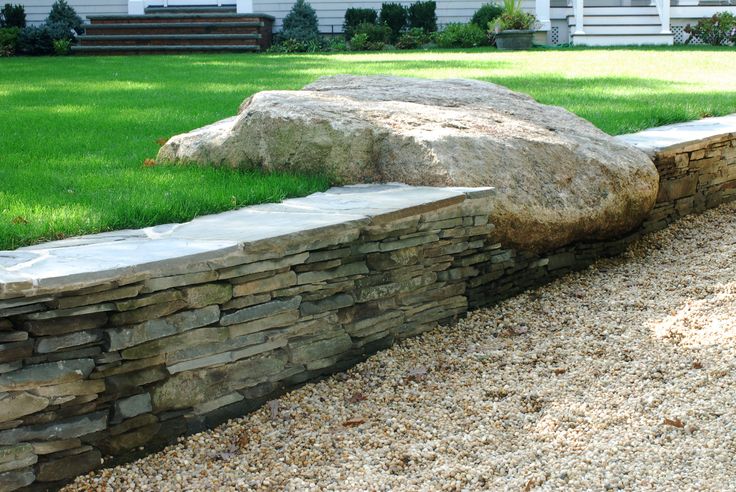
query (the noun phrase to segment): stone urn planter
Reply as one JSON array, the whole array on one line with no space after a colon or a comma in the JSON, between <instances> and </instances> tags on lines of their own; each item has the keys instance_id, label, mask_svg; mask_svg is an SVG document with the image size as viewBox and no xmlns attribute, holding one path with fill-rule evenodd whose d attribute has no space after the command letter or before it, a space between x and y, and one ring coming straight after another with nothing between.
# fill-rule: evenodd
<instances>
[{"instance_id":1,"label":"stone urn planter","mask_svg":"<svg viewBox=\"0 0 736 492\"><path fill-rule=\"evenodd\" d=\"M530 49L532 45L534 30L504 30L495 34L496 47L500 50L523 50Z\"/></svg>"}]
</instances>

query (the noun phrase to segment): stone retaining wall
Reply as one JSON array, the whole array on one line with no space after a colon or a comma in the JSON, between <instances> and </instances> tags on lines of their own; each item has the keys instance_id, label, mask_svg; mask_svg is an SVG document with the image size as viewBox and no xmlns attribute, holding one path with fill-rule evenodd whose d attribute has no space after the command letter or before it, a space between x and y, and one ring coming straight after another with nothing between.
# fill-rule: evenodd
<instances>
[{"instance_id":1,"label":"stone retaining wall","mask_svg":"<svg viewBox=\"0 0 736 492\"><path fill-rule=\"evenodd\" d=\"M396 185L345 187L305 198L197 219L191 223L104 234L0 253L0 492L30 485L52 487L101 465L102 456L114 457L105 464L129 459L141 452L156 449L184 434L195 432L248 412L295 385L350 366L378 350L461 316L471 307L483 306L591 263L597 257L617 254L642 233L661 228L681 215L711 207L736 196L736 133L719 134L651 150L663 180L657 205L642 229L618 241L574 245L541 255L507 249L495 239L483 197L494 190L413 188ZM642 146L641 135L625 138Z\"/></svg>"}]
</instances>

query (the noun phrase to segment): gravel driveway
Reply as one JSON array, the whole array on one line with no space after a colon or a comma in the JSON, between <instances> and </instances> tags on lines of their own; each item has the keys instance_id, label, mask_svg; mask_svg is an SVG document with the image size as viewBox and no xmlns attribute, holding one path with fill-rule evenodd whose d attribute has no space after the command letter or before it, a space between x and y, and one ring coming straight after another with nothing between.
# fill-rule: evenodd
<instances>
[{"instance_id":1,"label":"gravel driveway","mask_svg":"<svg viewBox=\"0 0 736 492\"><path fill-rule=\"evenodd\" d=\"M598 262L590 268L487 309L475 311L454 326L444 327L375 355L347 373L302 388L252 414L211 431L180 440L179 444L134 463L82 477L65 490L422 490L703 490L736 490L736 205L732 204L680 222L635 244L623 257Z\"/></svg>"}]
</instances>

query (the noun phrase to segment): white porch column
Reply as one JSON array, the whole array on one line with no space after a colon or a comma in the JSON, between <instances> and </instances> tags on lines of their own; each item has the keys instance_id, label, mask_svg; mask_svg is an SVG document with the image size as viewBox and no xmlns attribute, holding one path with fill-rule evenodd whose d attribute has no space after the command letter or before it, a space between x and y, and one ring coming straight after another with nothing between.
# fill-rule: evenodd
<instances>
[{"instance_id":1,"label":"white porch column","mask_svg":"<svg viewBox=\"0 0 736 492\"><path fill-rule=\"evenodd\" d=\"M535 14L540 24L539 31L551 31L550 8L550 0L535 0Z\"/></svg>"},{"instance_id":2,"label":"white porch column","mask_svg":"<svg viewBox=\"0 0 736 492\"><path fill-rule=\"evenodd\" d=\"M144 15L145 4L143 0L128 0L128 15Z\"/></svg>"},{"instance_id":3,"label":"white porch column","mask_svg":"<svg viewBox=\"0 0 736 492\"><path fill-rule=\"evenodd\" d=\"M661 3L660 18L662 30L661 31L662 34L671 34L671 26L670 28L671 20L671 0L659 0Z\"/></svg>"},{"instance_id":4,"label":"white porch column","mask_svg":"<svg viewBox=\"0 0 736 492\"><path fill-rule=\"evenodd\" d=\"M575 32L572 34L579 35L585 35L584 26L584 0L573 0L573 5L575 20Z\"/></svg>"},{"instance_id":5,"label":"white porch column","mask_svg":"<svg viewBox=\"0 0 736 492\"><path fill-rule=\"evenodd\" d=\"M236 12L239 14L246 14L253 13L253 0L236 0Z\"/></svg>"}]
</instances>

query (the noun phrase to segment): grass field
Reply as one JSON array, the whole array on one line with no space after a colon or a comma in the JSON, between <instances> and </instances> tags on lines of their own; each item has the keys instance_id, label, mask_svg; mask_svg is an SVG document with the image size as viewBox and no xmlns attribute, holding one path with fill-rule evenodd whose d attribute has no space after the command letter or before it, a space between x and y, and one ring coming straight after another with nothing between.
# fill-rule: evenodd
<instances>
[{"instance_id":1,"label":"grass field","mask_svg":"<svg viewBox=\"0 0 736 492\"><path fill-rule=\"evenodd\" d=\"M499 83L531 95L543 103L564 106L613 135L669 123L736 112L736 53L733 49L693 48L586 50L563 49L508 53L486 50L315 55L225 55L0 59L0 249L10 249L44 240L85 233L187 220L199 215L265 201L274 201L327 188L326 177L271 176L189 167L144 167L144 159L155 157L160 139L233 115L242 99L257 91L269 89L296 89L322 75L341 73L378 74L441 78L452 77L474 78Z\"/></svg>"}]
</instances>

